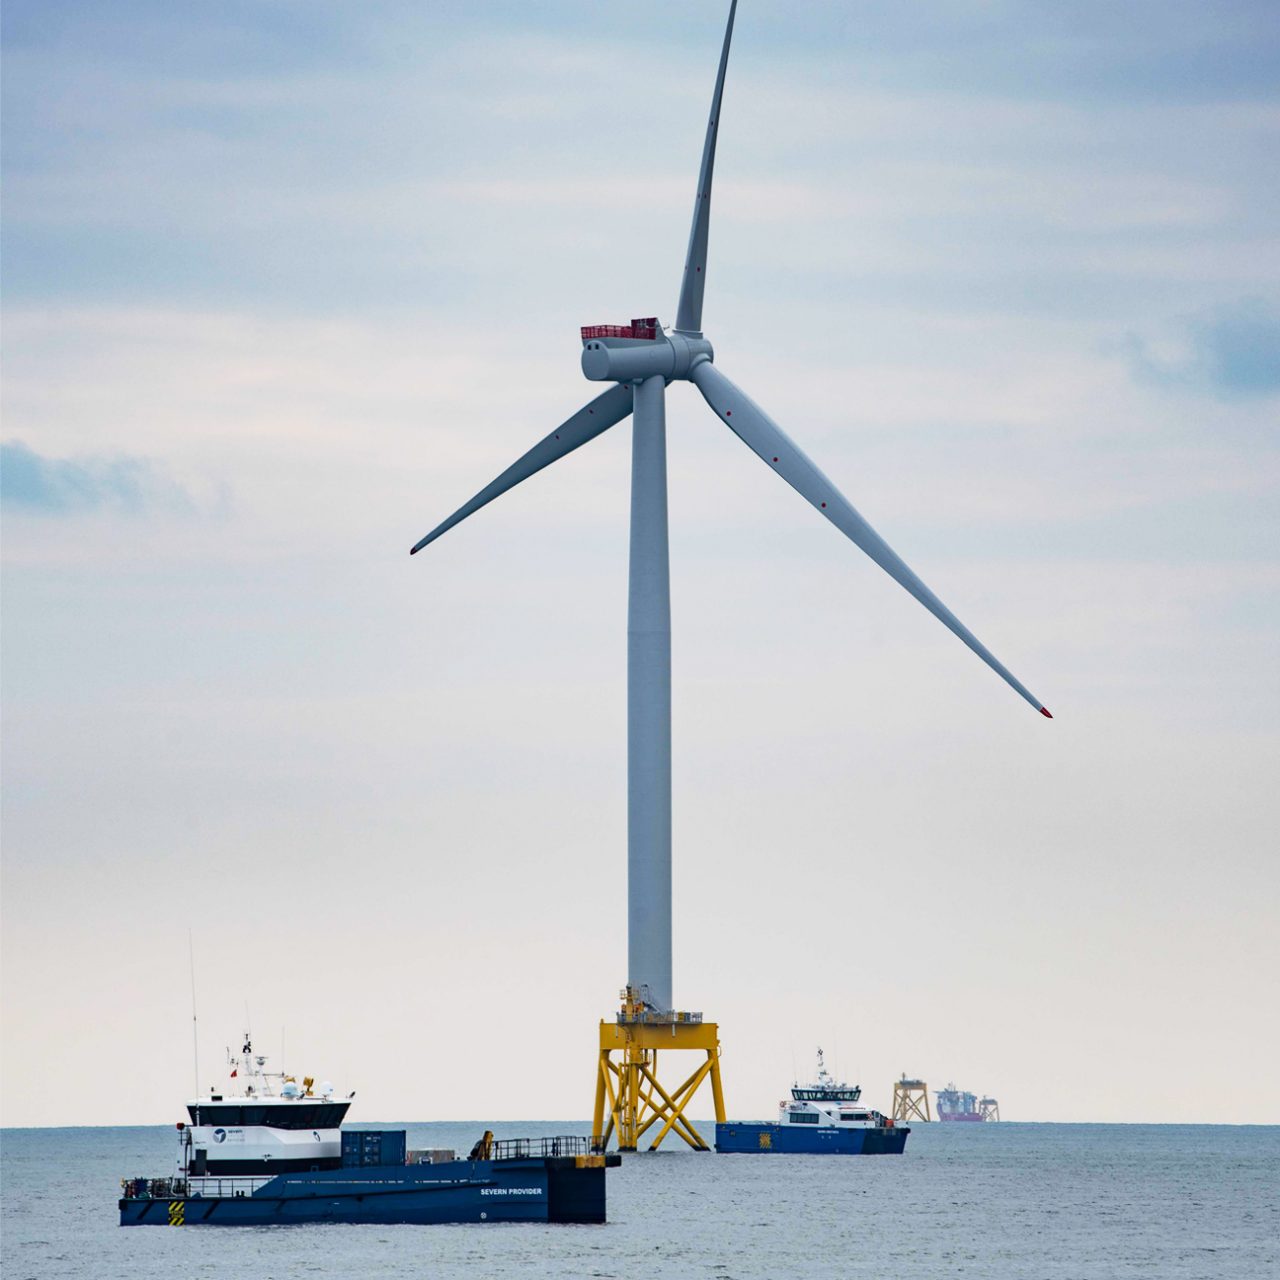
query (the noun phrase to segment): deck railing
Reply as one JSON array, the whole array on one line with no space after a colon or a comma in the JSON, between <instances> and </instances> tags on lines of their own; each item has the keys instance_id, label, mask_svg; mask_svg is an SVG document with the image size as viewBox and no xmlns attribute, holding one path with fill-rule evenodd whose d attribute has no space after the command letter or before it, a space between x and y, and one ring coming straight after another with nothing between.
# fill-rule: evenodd
<instances>
[{"instance_id":1,"label":"deck railing","mask_svg":"<svg viewBox=\"0 0 1280 1280\"><path fill-rule=\"evenodd\" d=\"M581 326L580 333L583 341L594 339L609 338L656 340L661 328L656 317L632 319L630 325L593 325Z\"/></svg>"},{"instance_id":2,"label":"deck railing","mask_svg":"<svg viewBox=\"0 0 1280 1280\"><path fill-rule=\"evenodd\" d=\"M185 1178L177 1177L121 1179L121 1185L124 1199L182 1199L195 1197L206 1198L234 1198L251 1196L256 1189L275 1179L271 1177L206 1177Z\"/></svg>"},{"instance_id":3,"label":"deck railing","mask_svg":"<svg viewBox=\"0 0 1280 1280\"><path fill-rule=\"evenodd\" d=\"M195 1198L220 1199L252 1196L257 1189L274 1180L274 1175L258 1177L176 1177L120 1179L124 1199L176 1199ZM589 1137L573 1135L560 1135L548 1137L493 1140L485 1158L496 1161L538 1158L575 1157L596 1154L601 1150Z\"/></svg>"},{"instance_id":4,"label":"deck railing","mask_svg":"<svg viewBox=\"0 0 1280 1280\"><path fill-rule=\"evenodd\" d=\"M168 1199L185 1197L187 1193L187 1180L180 1177L168 1177L146 1178L121 1178L122 1197L126 1199Z\"/></svg>"},{"instance_id":5,"label":"deck railing","mask_svg":"<svg viewBox=\"0 0 1280 1280\"><path fill-rule=\"evenodd\" d=\"M189 1178L189 1195L193 1197L214 1198L234 1198L251 1196L254 1191L275 1179L271 1177L243 1176L237 1177L218 1177L207 1176Z\"/></svg>"},{"instance_id":6,"label":"deck railing","mask_svg":"<svg viewBox=\"0 0 1280 1280\"><path fill-rule=\"evenodd\" d=\"M553 1137L494 1140L489 1158L495 1161L530 1158L546 1158L592 1154L595 1149L590 1138L578 1136L557 1136Z\"/></svg>"}]
</instances>

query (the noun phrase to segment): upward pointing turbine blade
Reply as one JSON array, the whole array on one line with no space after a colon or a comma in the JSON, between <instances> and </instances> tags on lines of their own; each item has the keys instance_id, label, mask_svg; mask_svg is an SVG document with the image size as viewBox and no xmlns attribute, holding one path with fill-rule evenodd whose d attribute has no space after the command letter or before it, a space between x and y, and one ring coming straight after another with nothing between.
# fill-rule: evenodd
<instances>
[{"instance_id":1,"label":"upward pointing turbine blade","mask_svg":"<svg viewBox=\"0 0 1280 1280\"><path fill-rule=\"evenodd\" d=\"M694 366L689 376L716 414L752 450L948 628L1029 703L1047 717L1053 718L1041 702L978 640L903 561L819 469L765 413L708 360Z\"/></svg>"},{"instance_id":2,"label":"upward pointing turbine blade","mask_svg":"<svg viewBox=\"0 0 1280 1280\"><path fill-rule=\"evenodd\" d=\"M614 386L585 406L526 453L493 481L412 547L410 553L415 554L460 522L505 492L550 464L585 444L632 413L633 392L629 384Z\"/></svg>"},{"instance_id":3,"label":"upward pointing turbine blade","mask_svg":"<svg viewBox=\"0 0 1280 1280\"><path fill-rule=\"evenodd\" d=\"M706 134L684 273L681 289L675 329L683 333L700 334L707 259L711 194L718 128L725 77L736 10L737 0L731 0L730 8Z\"/></svg>"}]
</instances>

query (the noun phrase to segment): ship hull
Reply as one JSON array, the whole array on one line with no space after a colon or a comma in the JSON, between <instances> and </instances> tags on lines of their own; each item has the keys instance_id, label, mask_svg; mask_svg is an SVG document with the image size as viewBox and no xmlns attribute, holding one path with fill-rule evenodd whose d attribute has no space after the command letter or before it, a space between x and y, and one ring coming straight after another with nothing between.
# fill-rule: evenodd
<instances>
[{"instance_id":1,"label":"ship hull","mask_svg":"<svg viewBox=\"0 0 1280 1280\"><path fill-rule=\"evenodd\" d=\"M715 1149L722 1153L777 1154L823 1154L856 1155L902 1154L910 1128L848 1128L790 1125L762 1122L727 1122L716 1124Z\"/></svg>"},{"instance_id":2,"label":"ship hull","mask_svg":"<svg viewBox=\"0 0 1280 1280\"><path fill-rule=\"evenodd\" d=\"M974 1122L981 1123L985 1121L985 1117L979 1113L958 1113L954 1114L940 1113L937 1118L940 1122L949 1123L961 1123Z\"/></svg>"},{"instance_id":3,"label":"ship hull","mask_svg":"<svg viewBox=\"0 0 1280 1280\"><path fill-rule=\"evenodd\" d=\"M248 1194L193 1194L163 1198L133 1197L119 1200L120 1225L191 1226L258 1226L324 1222L384 1224L423 1224L513 1222L601 1223L605 1221L605 1165L618 1163L617 1155L493 1161L467 1160L420 1166L387 1166L282 1174Z\"/></svg>"}]
</instances>

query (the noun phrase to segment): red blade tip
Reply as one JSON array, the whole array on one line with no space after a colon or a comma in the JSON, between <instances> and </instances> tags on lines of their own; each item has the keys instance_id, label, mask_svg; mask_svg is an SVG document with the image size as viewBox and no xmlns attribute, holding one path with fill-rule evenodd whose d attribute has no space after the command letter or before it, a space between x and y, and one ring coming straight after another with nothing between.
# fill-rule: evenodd
<instances>
[{"instance_id":1,"label":"red blade tip","mask_svg":"<svg viewBox=\"0 0 1280 1280\"><path fill-rule=\"evenodd\" d=\"M1048 718L1053 718L1051 713L1046 708L1042 706L1040 709L1040 713L1044 716Z\"/></svg>"}]
</instances>

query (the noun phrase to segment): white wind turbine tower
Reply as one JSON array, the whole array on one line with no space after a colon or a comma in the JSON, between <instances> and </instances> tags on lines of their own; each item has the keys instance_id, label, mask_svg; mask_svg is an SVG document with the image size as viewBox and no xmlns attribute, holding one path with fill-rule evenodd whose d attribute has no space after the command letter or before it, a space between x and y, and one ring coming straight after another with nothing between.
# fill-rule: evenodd
<instances>
[{"instance_id":1,"label":"white wind turbine tower","mask_svg":"<svg viewBox=\"0 0 1280 1280\"><path fill-rule=\"evenodd\" d=\"M581 367L587 379L611 384L412 547L413 555L507 490L631 416L633 420L628 633L628 969L622 1011L614 1022L602 1022L596 1108L596 1138L605 1143L615 1130L621 1150L635 1149L639 1136L656 1123L662 1124L653 1148L673 1129L695 1148L706 1146L683 1112L702 1080L710 1076L719 1121L724 1119L719 1077L717 1029L698 1015L673 1011L672 970L670 606L666 474L665 389L674 380L693 383L717 417L754 453L938 619L1036 710L1049 717L1044 706L974 635L917 576L784 431L716 366L714 350L702 330L713 172L722 98L737 1L731 3L708 122L675 326L667 332L652 318L625 325L583 327ZM706 1060L679 1088L667 1090L657 1081L657 1053L675 1048L703 1050ZM603 1127L604 1102L611 1117Z\"/></svg>"}]
</instances>

